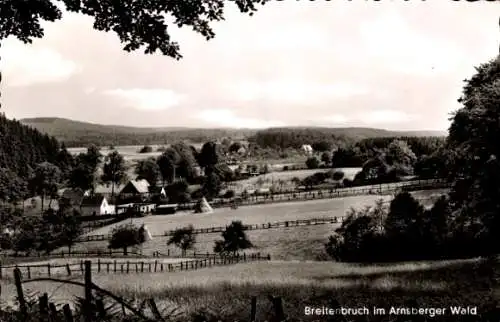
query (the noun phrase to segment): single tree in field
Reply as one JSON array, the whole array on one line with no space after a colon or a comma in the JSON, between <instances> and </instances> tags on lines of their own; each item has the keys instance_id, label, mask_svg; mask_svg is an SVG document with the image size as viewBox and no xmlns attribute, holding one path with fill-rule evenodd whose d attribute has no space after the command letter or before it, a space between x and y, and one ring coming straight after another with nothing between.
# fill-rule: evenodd
<instances>
[{"instance_id":1,"label":"single tree in field","mask_svg":"<svg viewBox=\"0 0 500 322\"><path fill-rule=\"evenodd\" d=\"M30 189L32 192L40 196L41 200L41 211L43 214L44 206L45 197L49 197L51 201L55 197L57 197L57 193L61 178L61 173L58 167L51 163L47 162L44 162L37 165L35 169L34 174L29 183Z\"/></svg>"},{"instance_id":2,"label":"single tree in field","mask_svg":"<svg viewBox=\"0 0 500 322\"><path fill-rule=\"evenodd\" d=\"M194 233L193 234L194 229L192 225L182 228L176 229L171 237L167 243L167 245L174 245L182 250L182 256L186 256L186 250L193 249L196 241Z\"/></svg>"},{"instance_id":3,"label":"single tree in field","mask_svg":"<svg viewBox=\"0 0 500 322\"><path fill-rule=\"evenodd\" d=\"M159 166L154 158L149 158L138 161L135 168L135 172L138 180L143 179L148 181L153 188L157 183L161 175Z\"/></svg>"},{"instance_id":4,"label":"single tree in field","mask_svg":"<svg viewBox=\"0 0 500 322\"><path fill-rule=\"evenodd\" d=\"M319 160L315 157L311 157L306 160L306 165L308 169L317 169L320 165L320 164Z\"/></svg>"},{"instance_id":5,"label":"single tree in field","mask_svg":"<svg viewBox=\"0 0 500 322\"><path fill-rule=\"evenodd\" d=\"M253 245L246 236L245 229L241 221L233 221L226 229L222 234L222 240L215 241L214 252L219 253L231 253L235 255L237 251L247 249L253 247Z\"/></svg>"},{"instance_id":6,"label":"single tree in field","mask_svg":"<svg viewBox=\"0 0 500 322\"><path fill-rule=\"evenodd\" d=\"M112 188L111 193L111 198L115 197L114 196L114 190L115 186L123 182L127 179L127 170L124 158L119 152L113 151L106 156L105 162L103 168L103 174L102 172L101 180L106 183L111 183Z\"/></svg>"},{"instance_id":7,"label":"single tree in field","mask_svg":"<svg viewBox=\"0 0 500 322\"><path fill-rule=\"evenodd\" d=\"M131 224L123 224L125 225L118 226L113 229L111 233L111 238L109 242L108 248L113 249L123 249L124 255L128 255L128 248L137 245L142 244L145 240L145 236L141 233L141 229Z\"/></svg>"}]
</instances>

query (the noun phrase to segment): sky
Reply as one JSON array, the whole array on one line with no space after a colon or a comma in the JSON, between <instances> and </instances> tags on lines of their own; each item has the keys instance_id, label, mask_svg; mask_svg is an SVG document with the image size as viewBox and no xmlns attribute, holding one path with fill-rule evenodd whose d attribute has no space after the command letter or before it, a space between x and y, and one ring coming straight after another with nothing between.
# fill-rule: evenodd
<instances>
[{"instance_id":1,"label":"sky","mask_svg":"<svg viewBox=\"0 0 500 322\"><path fill-rule=\"evenodd\" d=\"M115 34L93 30L91 17L65 13L63 20L44 24L46 35L27 46L14 38L5 39L0 49L2 77L2 110L9 117L18 119L30 117L58 117L103 124L155 127L179 126L213 128L217 127L260 128L281 126L372 127L394 130L448 130L450 113L461 107L457 102L465 79L474 74L474 67L486 62L498 55L500 40L499 18L500 4L491 2L407 1L270 1L252 16L240 13L234 4L227 5L224 21L212 24L217 37L208 41L188 28L172 29L173 39L179 42L183 59L179 61L160 55L147 55L142 52L126 53Z\"/></svg>"}]
</instances>

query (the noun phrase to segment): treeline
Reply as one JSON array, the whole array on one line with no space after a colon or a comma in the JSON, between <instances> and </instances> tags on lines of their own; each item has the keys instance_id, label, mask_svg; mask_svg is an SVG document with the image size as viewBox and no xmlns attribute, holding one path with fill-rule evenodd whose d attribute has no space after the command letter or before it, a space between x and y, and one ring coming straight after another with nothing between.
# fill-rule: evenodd
<instances>
[{"instance_id":1,"label":"treeline","mask_svg":"<svg viewBox=\"0 0 500 322\"><path fill-rule=\"evenodd\" d=\"M7 119L4 115L0 115L0 200L5 201L14 201L24 199L33 194L33 191L29 191L29 180L34 176L37 165L43 162L48 162L63 168L67 168L71 163L71 156L68 152L65 147L60 145L56 139L24 125L17 121Z\"/></svg>"},{"instance_id":2,"label":"treeline","mask_svg":"<svg viewBox=\"0 0 500 322\"><path fill-rule=\"evenodd\" d=\"M147 128L94 124L85 122L81 122L60 118L34 118L30 119L23 119L21 122L37 129L43 133L53 136L61 142L65 143L69 147L85 147L93 144L99 146L170 144L172 142L182 141L186 140L195 143L201 143L213 140L218 140L227 137L231 137L237 139L243 139L254 134L255 130L235 129L213 129L179 128Z\"/></svg>"},{"instance_id":3,"label":"treeline","mask_svg":"<svg viewBox=\"0 0 500 322\"><path fill-rule=\"evenodd\" d=\"M250 142L254 143L261 148L285 149L290 148L296 149L307 144L311 145L317 142L326 142L330 145L336 147L345 147L359 141L369 140L374 138L385 137L421 137L418 132L407 132L389 131L380 129L364 128L330 128L312 127L310 128L273 128L259 131L253 136L249 138ZM379 144L383 144L383 138L380 142L376 140L371 143Z\"/></svg>"}]
</instances>

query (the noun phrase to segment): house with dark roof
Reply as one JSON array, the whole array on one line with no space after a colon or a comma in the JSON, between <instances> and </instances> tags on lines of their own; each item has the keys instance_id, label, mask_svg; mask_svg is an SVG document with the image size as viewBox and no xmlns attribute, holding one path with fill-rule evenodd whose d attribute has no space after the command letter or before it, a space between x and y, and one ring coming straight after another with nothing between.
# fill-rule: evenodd
<instances>
[{"instance_id":1,"label":"house with dark roof","mask_svg":"<svg viewBox=\"0 0 500 322\"><path fill-rule=\"evenodd\" d=\"M121 199L125 199L135 197L148 198L150 195L150 185L148 181L144 179L139 179L141 180L132 180L127 183L120 191L119 194Z\"/></svg>"},{"instance_id":2,"label":"house with dark roof","mask_svg":"<svg viewBox=\"0 0 500 322\"><path fill-rule=\"evenodd\" d=\"M109 215L114 214L114 210L115 210L113 205L109 204L105 196L101 195L96 195L84 197L80 205L80 212L82 216L92 216Z\"/></svg>"}]
</instances>

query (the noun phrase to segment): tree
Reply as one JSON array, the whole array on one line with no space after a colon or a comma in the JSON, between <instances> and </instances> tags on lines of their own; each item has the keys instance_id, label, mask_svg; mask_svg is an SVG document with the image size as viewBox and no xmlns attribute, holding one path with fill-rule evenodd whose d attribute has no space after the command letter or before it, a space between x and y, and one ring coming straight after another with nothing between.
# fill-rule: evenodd
<instances>
[{"instance_id":1,"label":"tree","mask_svg":"<svg viewBox=\"0 0 500 322\"><path fill-rule=\"evenodd\" d=\"M137 175L137 179L144 179L148 181L153 188L157 183L161 175L160 169L155 159L153 158L147 158L149 159L139 160L137 163L135 169L135 174Z\"/></svg>"},{"instance_id":2,"label":"tree","mask_svg":"<svg viewBox=\"0 0 500 322\"><path fill-rule=\"evenodd\" d=\"M194 229L192 225L182 228L176 229L171 237L167 243L168 246L173 244L182 250L182 256L186 256L186 250L193 249L196 239L194 233Z\"/></svg>"},{"instance_id":3,"label":"tree","mask_svg":"<svg viewBox=\"0 0 500 322\"><path fill-rule=\"evenodd\" d=\"M219 153L217 145L215 142L208 142L203 145L198 158L199 165L203 168L204 168L206 173L210 172L214 168L217 163L219 163Z\"/></svg>"},{"instance_id":4,"label":"tree","mask_svg":"<svg viewBox=\"0 0 500 322\"><path fill-rule=\"evenodd\" d=\"M246 236L245 229L241 221L233 221L226 229L222 234L222 240L215 240L214 252L219 253L233 253L234 256L237 251L247 249L253 247L253 245Z\"/></svg>"},{"instance_id":5,"label":"tree","mask_svg":"<svg viewBox=\"0 0 500 322\"><path fill-rule=\"evenodd\" d=\"M232 143L229 147L229 153L236 153L244 146L239 142L236 142Z\"/></svg>"},{"instance_id":6,"label":"tree","mask_svg":"<svg viewBox=\"0 0 500 322\"><path fill-rule=\"evenodd\" d=\"M454 113L449 131L447 146L450 150L451 157L447 165L454 183L450 195L450 203L452 207L452 214L457 226L468 227L469 231L476 230L476 239L481 240L484 249L489 249L493 252L498 252L500 241L500 197L500 148L498 142L500 131L498 123L500 115L500 55L491 61L476 68L476 74L466 81L459 102L464 106Z\"/></svg>"},{"instance_id":7,"label":"tree","mask_svg":"<svg viewBox=\"0 0 500 322\"><path fill-rule=\"evenodd\" d=\"M319 168L319 162L318 158L314 157L309 157L311 158L307 158L306 163L307 168L310 169L315 169Z\"/></svg>"},{"instance_id":8,"label":"tree","mask_svg":"<svg viewBox=\"0 0 500 322\"><path fill-rule=\"evenodd\" d=\"M78 188L84 191L94 188L95 178L95 174L92 169L83 163L79 163L78 160L81 158L77 157L77 162L75 167L71 171L69 175L69 186L72 188Z\"/></svg>"},{"instance_id":9,"label":"tree","mask_svg":"<svg viewBox=\"0 0 500 322\"><path fill-rule=\"evenodd\" d=\"M109 242L108 248L113 249L123 249L124 255L128 255L128 247L138 245L144 242L145 238L140 229L135 226L131 224L126 224L115 227L111 232L112 236Z\"/></svg>"},{"instance_id":10,"label":"tree","mask_svg":"<svg viewBox=\"0 0 500 322\"><path fill-rule=\"evenodd\" d=\"M340 171L335 171L332 176L334 181L339 181L343 179L345 175L344 172Z\"/></svg>"},{"instance_id":11,"label":"tree","mask_svg":"<svg viewBox=\"0 0 500 322\"><path fill-rule=\"evenodd\" d=\"M114 196L114 191L115 185L119 184L123 182L127 179L127 170L124 158L118 151L113 151L107 155L103 167L103 172L101 178L102 181L106 183L111 183L112 187L111 194L112 199Z\"/></svg>"},{"instance_id":12,"label":"tree","mask_svg":"<svg viewBox=\"0 0 500 322\"><path fill-rule=\"evenodd\" d=\"M142 154L143 153L149 153L153 152L153 148L151 146L147 145L146 145L142 147L138 152Z\"/></svg>"},{"instance_id":13,"label":"tree","mask_svg":"<svg viewBox=\"0 0 500 322\"><path fill-rule=\"evenodd\" d=\"M330 153L325 151L325 152L322 153L321 157L321 161L327 166L329 165L331 161L331 157Z\"/></svg>"},{"instance_id":14,"label":"tree","mask_svg":"<svg viewBox=\"0 0 500 322\"><path fill-rule=\"evenodd\" d=\"M404 174L411 174L414 165L417 160L416 156L406 141L400 140L393 140L389 145L385 154L385 158L387 163L392 166L398 166L402 169Z\"/></svg>"},{"instance_id":15,"label":"tree","mask_svg":"<svg viewBox=\"0 0 500 322\"><path fill-rule=\"evenodd\" d=\"M202 0L194 2L147 1L135 3L131 5L118 1L105 2L91 1L62 0L67 11L89 15L95 19L94 28L101 31L114 31L125 45L123 49L129 52L145 47L145 53L150 54L159 51L164 55L177 59L182 58L178 43L172 40L167 30L168 25L164 16L173 16L173 23L179 27L188 26L208 40L216 36L209 23L223 20L226 1L220 0ZM40 24L44 21L54 21L62 19L62 11L55 5L55 1L44 1L30 0L26 1L12 0L5 0L0 3L0 41L12 35L25 43L31 43L34 38L40 38L45 35ZM237 0L231 2L236 4L241 12L252 15L256 10L258 4L264 4L266 0Z\"/></svg>"},{"instance_id":16,"label":"tree","mask_svg":"<svg viewBox=\"0 0 500 322\"><path fill-rule=\"evenodd\" d=\"M44 209L44 201L47 196L52 200L53 198L57 198L58 187L59 187L61 177L61 173L59 168L53 164L48 162L44 162L37 165L35 169L34 175L29 183L30 189L34 194L38 194L40 196L42 203L41 208L42 214Z\"/></svg>"},{"instance_id":17,"label":"tree","mask_svg":"<svg viewBox=\"0 0 500 322\"><path fill-rule=\"evenodd\" d=\"M162 176L163 186L167 182L171 183L175 180L176 174L176 168L181 158L177 152L173 149L169 148L158 157L157 162L161 176Z\"/></svg>"},{"instance_id":18,"label":"tree","mask_svg":"<svg viewBox=\"0 0 500 322\"><path fill-rule=\"evenodd\" d=\"M206 198L210 200L218 196L222 187L221 186L221 181L217 174L215 173L209 173L205 178L202 187L203 194Z\"/></svg>"},{"instance_id":19,"label":"tree","mask_svg":"<svg viewBox=\"0 0 500 322\"><path fill-rule=\"evenodd\" d=\"M331 150L332 148L332 146L330 142L326 141L317 141L319 142L314 142L311 147L312 147L315 152L326 152Z\"/></svg>"}]
</instances>

